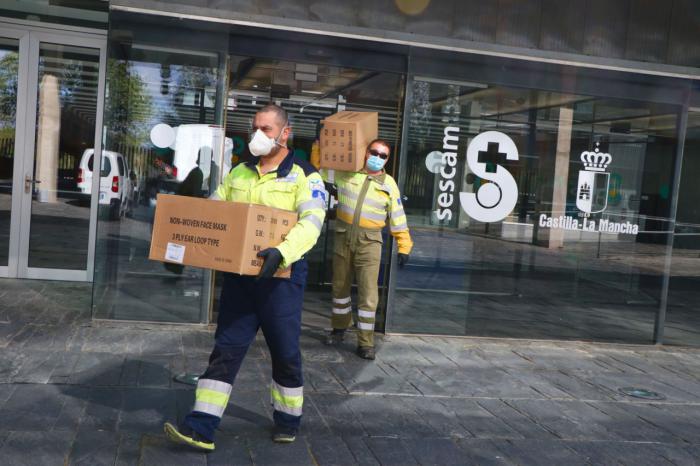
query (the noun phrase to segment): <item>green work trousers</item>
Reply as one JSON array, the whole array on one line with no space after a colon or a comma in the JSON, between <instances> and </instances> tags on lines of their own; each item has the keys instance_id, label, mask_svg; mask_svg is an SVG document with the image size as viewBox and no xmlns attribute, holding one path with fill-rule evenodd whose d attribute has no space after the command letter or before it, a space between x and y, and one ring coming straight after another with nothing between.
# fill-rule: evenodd
<instances>
[{"instance_id":1,"label":"green work trousers","mask_svg":"<svg viewBox=\"0 0 700 466\"><path fill-rule=\"evenodd\" d=\"M381 260L382 240L381 230L371 230L358 227L354 227L339 221L336 227L334 248L333 271L333 289L332 328L337 329L347 329L352 320L351 285L355 277L358 287L358 300L357 304L358 312L358 346L369 347L374 347L374 333L375 317L378 300L378 278Z\"/></svg>"}]
</instances>

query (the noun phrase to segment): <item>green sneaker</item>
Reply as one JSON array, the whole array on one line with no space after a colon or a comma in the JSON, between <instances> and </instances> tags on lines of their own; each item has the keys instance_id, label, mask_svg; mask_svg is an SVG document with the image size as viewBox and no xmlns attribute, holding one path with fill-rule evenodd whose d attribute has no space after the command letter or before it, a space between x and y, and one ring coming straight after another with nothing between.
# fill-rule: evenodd
<instances>
[{"instance_id":1,"label":"green sneaker","mask_svg":"<svg viewBox=\"0 0 700 466\"><path fill-rule=\"evenodd\" d=\"M288 428L280 426L275 426L273 430L272 437L273 442L278 443L291 443L295 441L296 437L297 430L292 428Z\"/></svg>"},{"instance_id":2,"label":"green sneaker","mask_svg":"<svg viewBox=\"0 0 700 466\"><path fill-rule=\"evenodd\" d=\"M167 439L175 443L186 445L201 451L210 452L214 450L215 446L214 442L210 442L200 436L197 432L193 431L182 433L175 426L167 422L164 425L164 431Z\"/></svg>"}]
</instances>

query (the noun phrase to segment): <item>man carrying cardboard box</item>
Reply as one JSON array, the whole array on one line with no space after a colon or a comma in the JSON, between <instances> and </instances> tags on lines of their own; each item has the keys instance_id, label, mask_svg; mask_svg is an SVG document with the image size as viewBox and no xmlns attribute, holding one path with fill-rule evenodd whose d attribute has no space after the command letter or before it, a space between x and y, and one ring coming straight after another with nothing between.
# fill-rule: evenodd
<instances>
[{"instance_id":1,"label":"man carrying cardboard box","mask_svg":"<svg viewBox=\"0 0 700 466\"><path fill-rule=\"evenodd\" d=\"M214 450L214 433L227 406L233 383L248 348L261 327L271 354L272 366L271 399L274 410L273 442L293 443L300 424L303 400L303 384L299 340L301 329L301 314L307 266L303 256L317 241L325 217L325 194L321 177L311 165L295 159L292 151L285 146L291 131L286 110L274 105L266 105L255 116L252 129L254 133L249 143L250 152L259 160L240 164L234 168L219 187L213 199L260 204L298 212L299 220L280 245L257 253L265 260L257 277L225 273L214 345L207 369L198 381L194 408L179 427L166 423L164 427L168 439L206 451ZM291 279L272 278L277 268L292 265Z\"/></svg>"},{"instance_id":2,"label":"man carrying cardboard box","mask_svg":"<svg viewBox=\"0 0 700 466\"><path fill-rule=\"evenodd\" d=\"M389 144L382 139L375 139L367 146L364 169L357 173L335 171L334 178L338 195L337 219L335 235L332 288L332 330L324 343L335 346L341 342L351 321L351 285L354 274L358 285L358 342L357 353L361 358L375 360L374 337L375 314L378 301L378 278L381 260L382 230L389 218L390 232L398 241L398 259L400 268L406 264L413 244L410 236L398 186L393 178L383 170L391 151ZM321 170L325 177L327 171Z\"/></svg>"}]
</instances>

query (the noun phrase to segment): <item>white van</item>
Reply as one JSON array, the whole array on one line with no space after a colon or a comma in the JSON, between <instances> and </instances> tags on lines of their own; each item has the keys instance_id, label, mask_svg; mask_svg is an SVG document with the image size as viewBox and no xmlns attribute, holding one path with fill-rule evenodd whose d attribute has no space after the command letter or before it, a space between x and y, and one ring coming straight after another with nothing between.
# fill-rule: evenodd
<instances>
[{"instance_id":1,"label":"white van","mask_svg":"<svg viewBox=\"0 0 700 466\"><path fill-rule=\"evenodd\" d=\"M110 219L117 219L130 212L134 204L137 190L135 174L130 170L127 159L120 153L111 151L102 151L102 158L99 194L99 205L110 205L109 214ZM90 148L84 151L79 165L77 177L77 187L80 192L87 195L91 194L94 160L94 149Z\"/></svg>"}]
</instances>

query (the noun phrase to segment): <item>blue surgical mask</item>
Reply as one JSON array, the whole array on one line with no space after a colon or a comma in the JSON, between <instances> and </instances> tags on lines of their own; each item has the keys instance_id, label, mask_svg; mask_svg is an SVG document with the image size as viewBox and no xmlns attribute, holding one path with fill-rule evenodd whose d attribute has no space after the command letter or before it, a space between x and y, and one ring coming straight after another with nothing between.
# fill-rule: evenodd
<instances>
[{"instance_id":1,"label":"blue surgical mask","mask_svg":"<svg viewBox=\"0 0 700 466\"><path fill-rule=\"evenodd\" d=\"M370 155L367 160L366 165L367 170L373 172L382 170L385 164L385 160L378 156Z\"/></svg>"}]
</instances>

